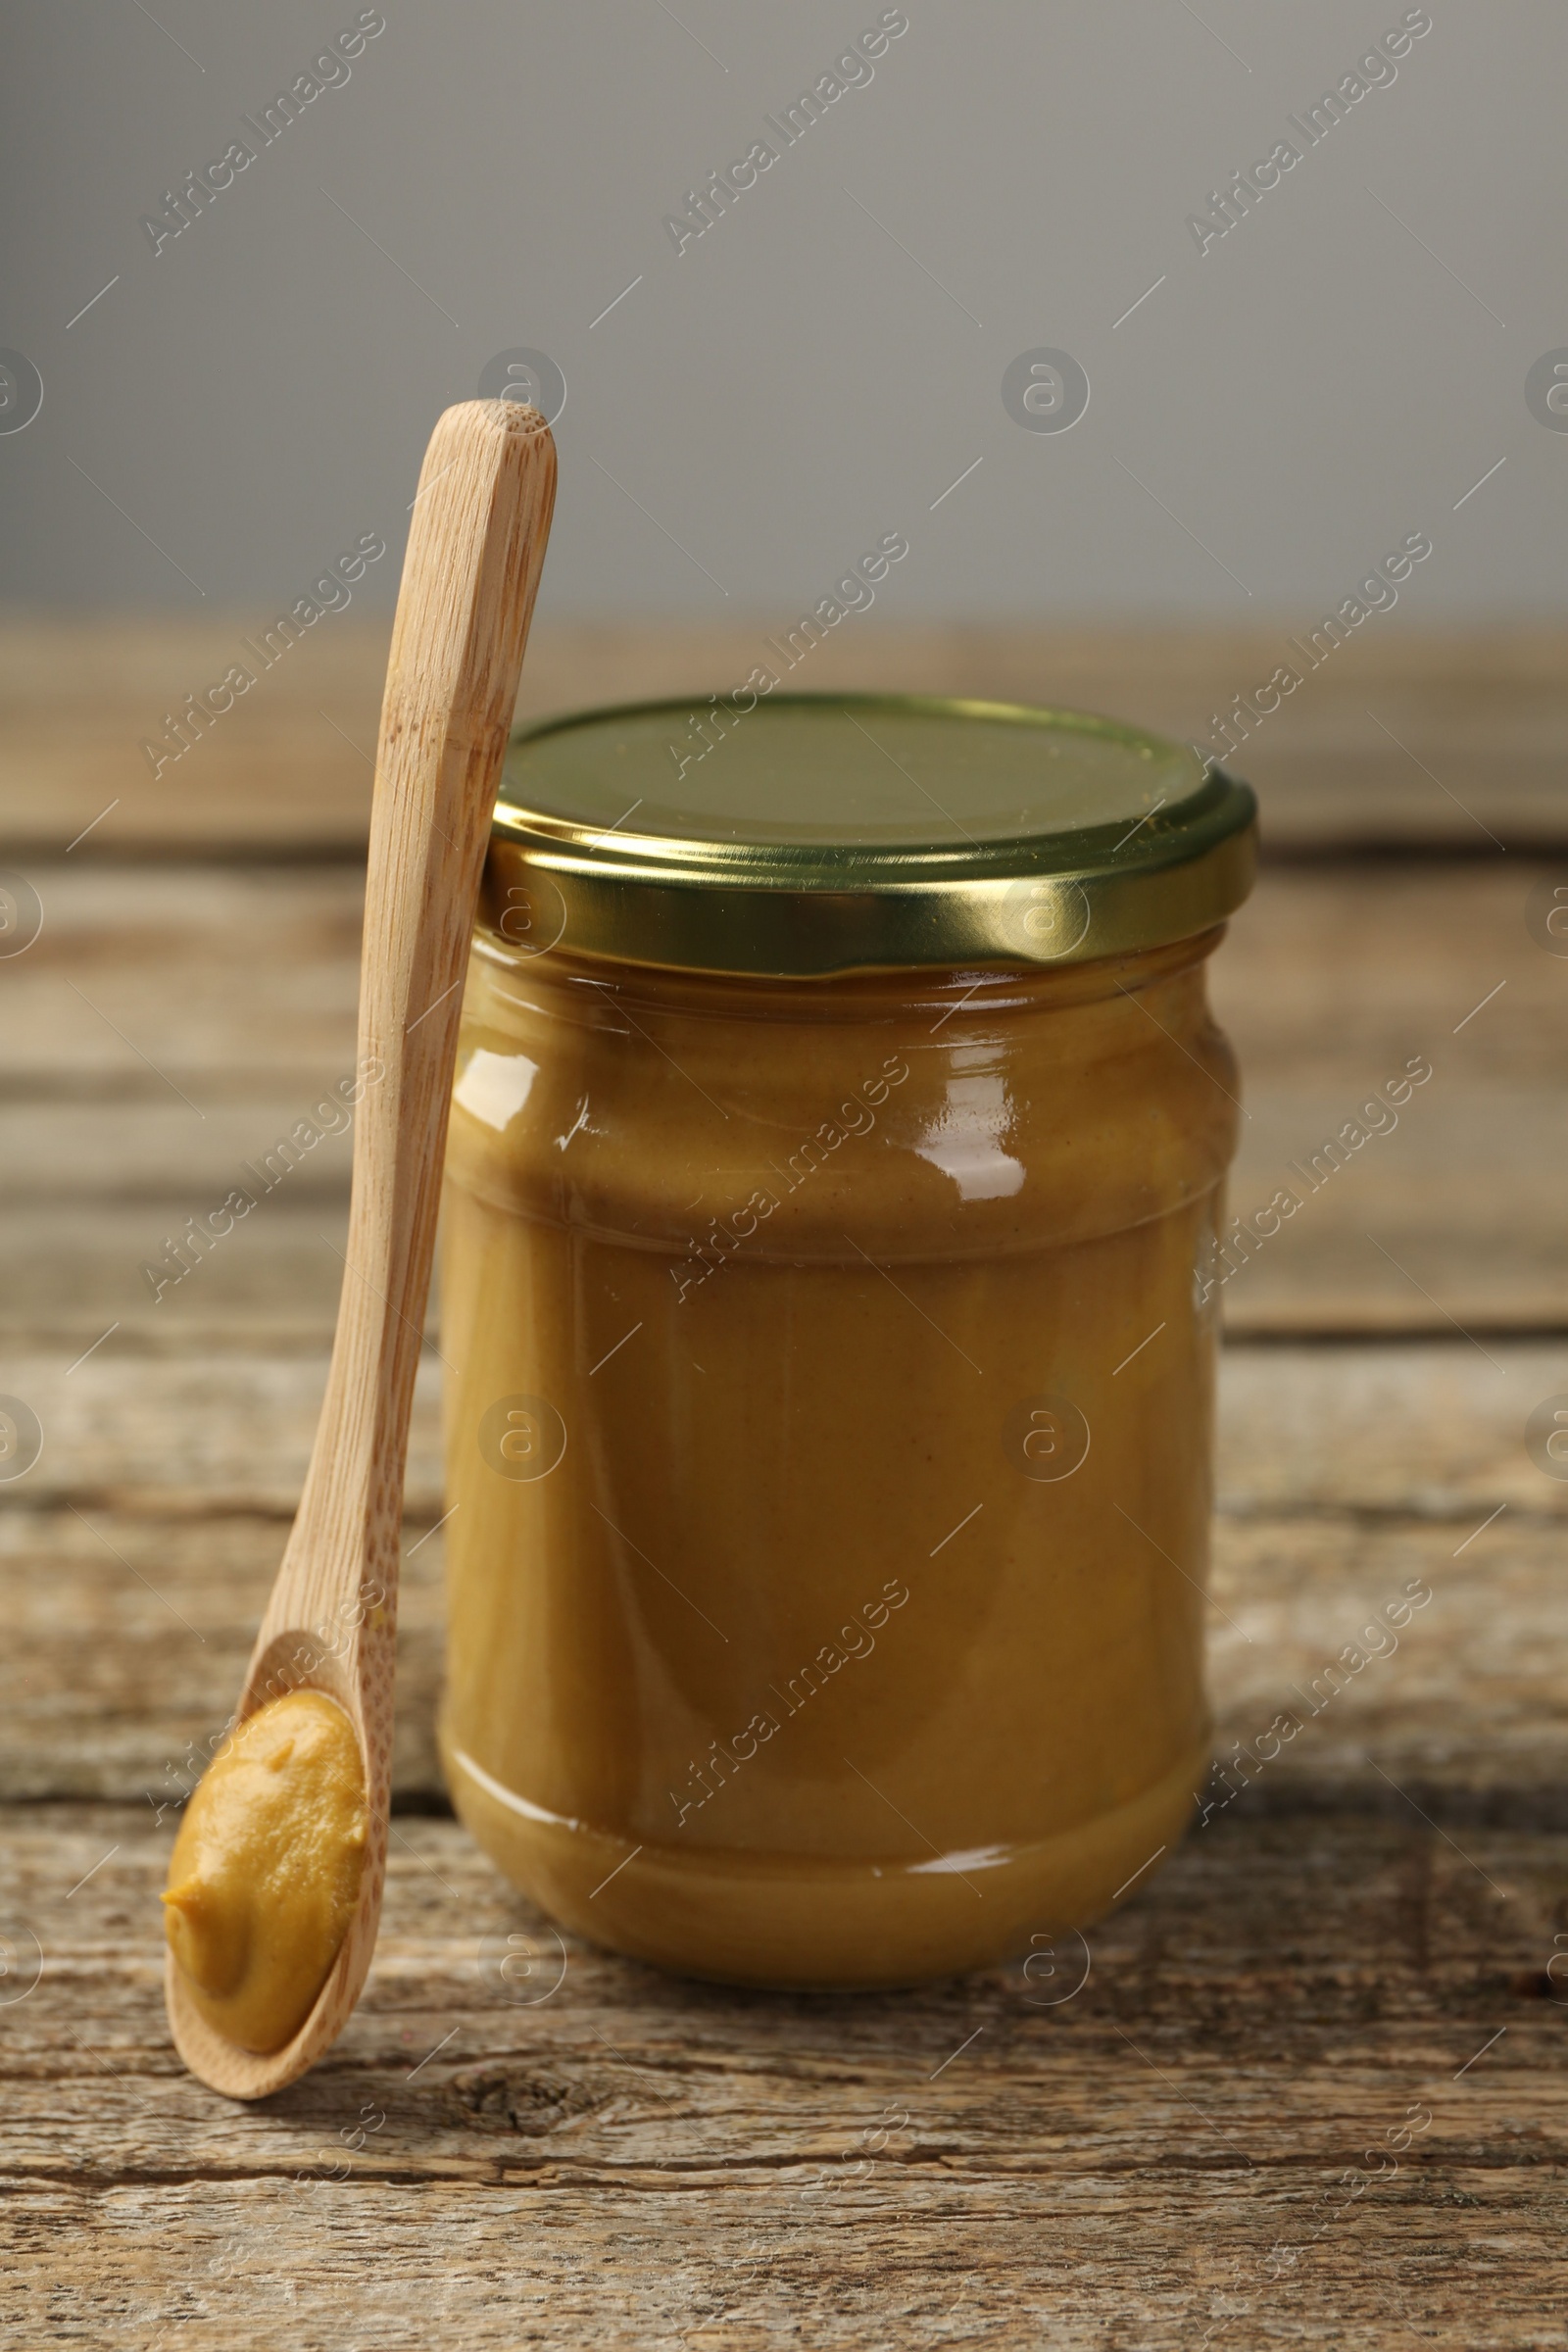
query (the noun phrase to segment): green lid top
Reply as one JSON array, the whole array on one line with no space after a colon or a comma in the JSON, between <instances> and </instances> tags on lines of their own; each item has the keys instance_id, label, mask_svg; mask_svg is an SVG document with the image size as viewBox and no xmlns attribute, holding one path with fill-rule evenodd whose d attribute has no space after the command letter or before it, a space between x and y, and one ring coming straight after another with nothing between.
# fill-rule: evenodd
<instances>
[{"instance_id":1,"label":"green lid top","mask_svg":"<svg viewBox=\"0 0 1568 2352\"><path fill-rule=\"evenodd\" d=\"M909 697L772 695L748 702L745 692L727 700L626 707L562 719L514 737L505 767L486 880L485 914L505 940L533 953L560 942L584 953L671 966L792 976L907 965L1078 961L1182 939L1222 920L1248 894L1255 852L1255 799L1186 747L1102 718L1013 706Z\"/></svg>"}]
</instances>

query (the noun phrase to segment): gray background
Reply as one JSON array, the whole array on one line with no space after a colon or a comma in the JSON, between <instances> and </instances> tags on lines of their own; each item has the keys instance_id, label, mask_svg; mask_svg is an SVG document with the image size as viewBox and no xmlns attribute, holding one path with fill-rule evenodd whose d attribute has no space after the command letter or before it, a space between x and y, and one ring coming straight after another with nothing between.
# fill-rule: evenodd
<instances>
[{"instance_id":1,"label":"gray background","mask_svg":"<svg viewBox=\"0 0 1568 2352\"><path fill-rule=\"evenodd\" d=\"M678 257L661 222L708 170L730 162L881 10L841 0L384 0L387 30L191 227L155 257L138 220L190 167L206 163L358 13L283 0L254 12L202 0L13 1L4 139L6 245L0 341L28 355L46 384L36 421L0 441L4 596L47 605L258 606L293 598L354 537L379 530L392 550L359 593L388 601L428 425L506 346L542 347L565 373L561 494L542 614L783 618L819 596L881 532L904 530L911 549L879 593L879 616L1309 619L1413 529L1435 541L1391 622L1501 618L1562 606L1568 434L1544 430L1524 406L1530 363L1568 339L1562 238L1568 16L1558 0L1433 1L1434 29L1236 229L1200 257L1184 220L1405 14L1398 0L1105 0L908 1L909 31L710 233ZM1070 351L1092 379L1089 412L1067 434L1021 430L1000 398L1007 362L1040 344Z\"/></svg>"}]
</instances>

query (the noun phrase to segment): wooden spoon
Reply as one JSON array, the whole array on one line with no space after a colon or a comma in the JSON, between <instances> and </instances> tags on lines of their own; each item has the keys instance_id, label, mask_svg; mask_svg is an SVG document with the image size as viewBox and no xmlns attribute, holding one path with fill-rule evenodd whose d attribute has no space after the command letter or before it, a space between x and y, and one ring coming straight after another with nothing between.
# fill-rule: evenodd
<instances>
[{"instance_id":1,"label":"wooden spoon","mask_svg":"<svg viewBox=\"0 0 1568 2352\"><path fill-rule=\"evenodd\" d=\"M294 1688L318 1689L344 1707L359 1734L367 1780L367 1842L357 1912L311 2014L287 2045L265 2057L239 2047L201 2017L170 1953L165 1993L174 2042L189 2069L219 2092L260 2098L299 2077L332 2044L357 2003L376 1939L387 1849L399 1545L408 1428L429 1279L462 994L478 883L555 499L556 454L546 422L529 407L498 400L459 404L440 416L426 452L409 536L382 708L370 832L359 1022L361 1095L344 1284L327 1387L300 1506L251 1660L235 1721Z\"/></svg>"}]
</instances>

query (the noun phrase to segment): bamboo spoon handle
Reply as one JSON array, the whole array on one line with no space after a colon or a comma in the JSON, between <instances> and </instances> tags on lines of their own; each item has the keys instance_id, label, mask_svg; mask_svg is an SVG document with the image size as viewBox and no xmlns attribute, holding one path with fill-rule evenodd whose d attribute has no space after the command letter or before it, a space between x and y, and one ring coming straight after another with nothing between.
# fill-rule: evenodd
<instances>
[{"instance_id":1,"label":"bamboo spoon handle","mask_svg":"<svg viewBox=\"0 0 1568 2352\"><path fill-rule=\"evenodd\" d=\"M494 401L456 405L438 420L420 472L394 626L377 753L362 961L358 1125L345 1272L326 1390L302 1499L248 1668L239 1719L294 1688L313 1687L340 1701L358 1733L365 1767L366 1844L357 1910L314 2008L290 2042L268 2056L226 2040L192 2004L171 1953L165 1983L175 2044L194 2073L226 2095L256 2099L297 2078L329 2047L354 2010L375 1943L387 1850L399 1538L409 1420L429 1279L464 976L480 872L553 508L556 452L544 419L522 405Z\"/></svg>"},{"instance_id":2,"label":"bamboo spoon handle","mask_svg":"<svg viewBox=\"0 0 1568 2352\"><path fill-rule=\"evenodd\" d=\"M449 408L436 424L420 474L391 644L378 745L370 835L359 1023L359 1104L346 1265L329 1380L298 1517L258 1643L258 1658L272 1635L326 1618L364 1575L392 1629L409 1417L429 1279L462 992L478 883L555 499L555 446L541 416L519 404L487 400Z\"/></svg>"}]
</instances>

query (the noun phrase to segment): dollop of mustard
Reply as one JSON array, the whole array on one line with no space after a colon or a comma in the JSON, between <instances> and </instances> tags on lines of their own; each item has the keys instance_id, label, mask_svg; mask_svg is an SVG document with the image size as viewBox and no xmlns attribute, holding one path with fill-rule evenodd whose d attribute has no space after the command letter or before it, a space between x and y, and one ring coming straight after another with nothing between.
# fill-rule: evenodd
<instances>
[{"instance_id":1,"label":"dollop of mustard","mask_svg":"<svg viewBox=\"0 0 1568 2352\"><path fill-rule=\"evenodd\" d=\"M245 2049L265 2055L281 2048L304 2023L333 1964L356 1909L368 1830L364 1766L358 1737L345 1711L319 1691L301 1690L270 1702L245 1721L209 1768L186 1808L172 1853L164 1903L167 1939L196 2007L211 2025Z\"/></svg>"}]
</instances>

